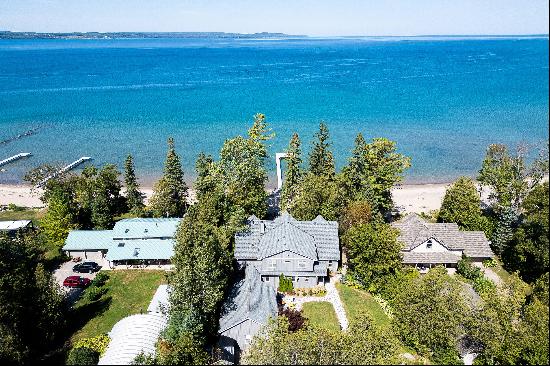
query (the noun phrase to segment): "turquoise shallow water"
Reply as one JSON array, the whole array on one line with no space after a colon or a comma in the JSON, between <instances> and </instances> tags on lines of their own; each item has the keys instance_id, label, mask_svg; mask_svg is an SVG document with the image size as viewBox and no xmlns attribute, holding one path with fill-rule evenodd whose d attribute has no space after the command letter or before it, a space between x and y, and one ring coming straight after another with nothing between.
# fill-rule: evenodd
<instances>
[{"instance_id":1,"label":"turquoise shallow water","mask_svg":"<svg viewBox=\"0 0 550 366\"><path fill-rule=\"evenodd\" d=\"M138 173L146 183L161 174L168 135L174 136L188 177L192 175L195 158L200 151L216 154L226 138L245 133L255 112L265 113L277 137L272 142L271 153L284 150L293 131L298 132L307 146L320 121L324 120L330 128L338 167L345 163L356 134L361 131L367 138L382 136L397 140L400 151L412 157L413 167L406 173L408 182L447 181L461 175L475 175L487 145L496 142L514 145L520 141L536 144L548 139L549 92L548 67L548 38L539 39L328 39L256 40L184 39L114 40L0 40L0 142L35 128L35 133L0 145L0 160L22 151L32 152L34 157L6 166L0 177L0 183L18 183L26 170L43 162L70 162L82 156L92 156L97 164L113 162L121 166L127 152L134 154Z\"/></svg>"}]
</instances>

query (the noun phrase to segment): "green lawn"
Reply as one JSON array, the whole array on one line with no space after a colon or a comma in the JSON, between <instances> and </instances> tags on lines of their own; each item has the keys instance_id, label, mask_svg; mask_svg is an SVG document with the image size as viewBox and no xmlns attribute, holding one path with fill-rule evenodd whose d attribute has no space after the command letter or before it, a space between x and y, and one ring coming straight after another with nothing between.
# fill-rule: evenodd
<instances>
[{"instance_id":1,"label":"green lawn","mask_svg":"<svg viewBox=\"0 0 550 366\"><path fill-rule=\"evenodd\" d=\"M39 220L43 217L45 213L45 209L39 209L25 208L19 207L15 210L8 210L0 211L0 221L21 220L32 220L34 225L37 225Z\"/></svg>"},{"instance_id":2,"label":"green lawn","mask_svg":"<svg viewBox=\"0 0 550 366\"><path fill-rule=\"evenodd\" d=\"M111 276L105 285L109 290L98 301L90 302L82 297L75 305L72 319L75 332L71 338L73 342L83 338L92 337L110 331L115 323L127 316L147 311L148 306L156 290L160 284L165 283L166 271L138 270L118 270L107 272Z\"/></svg>"},{"instance_id":3,"label":"green lawn","mask_svg":"<svg viewBox=\"0 0 550 366\"><path fill-rule=\"evenodd\" d=\"M335 311L331 303L322 301L324 302L312 302L304 303L302 308L303 312L303 316L309 319L310 324L319 326L327 329L336 331L340 331L340 328Z\"/></svg>"},{"instance_id":4,"label":"green lawn","mask_svg":"<svg viewBox=\"0 0 550 366\"><path fill-rule=\"evenodd\" d=\"M368 292L350 287L337 282L336 286L345 309L348 320L351 323L363 313L367 313L371 315L374 321L381 326L389 326L390 320L378 303Z\"/></svg>"}]
</instances>

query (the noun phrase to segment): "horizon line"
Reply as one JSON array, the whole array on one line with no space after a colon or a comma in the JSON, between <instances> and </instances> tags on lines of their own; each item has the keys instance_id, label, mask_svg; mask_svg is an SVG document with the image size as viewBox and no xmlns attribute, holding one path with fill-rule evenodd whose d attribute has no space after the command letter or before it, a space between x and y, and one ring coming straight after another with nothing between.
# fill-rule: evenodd
<instances>
[{"instance_id":1,"label":"horizon line","mask_svg":"<svg viewBox=\"0 0 550 366\"><path fill-rule=\"evenodd\" d=\"M549 37L550 33L529 33L507 34L488 33L470 34L405 34L407 35L398 34L363 35L359 34L355 35L338 35L340 34L326 35L298 34L292 34L281 32L261 31L248 33L228 31L131 31L127 30L111 31L28 31L0 30L0 33L31 33L39 35L40 34L88 34L92 33L99 34L127 33L148 34L187 34L200 33L249 35L264 34L274 34L292 37L519 37L540 36Z\"/></svg>"}]
</instances>

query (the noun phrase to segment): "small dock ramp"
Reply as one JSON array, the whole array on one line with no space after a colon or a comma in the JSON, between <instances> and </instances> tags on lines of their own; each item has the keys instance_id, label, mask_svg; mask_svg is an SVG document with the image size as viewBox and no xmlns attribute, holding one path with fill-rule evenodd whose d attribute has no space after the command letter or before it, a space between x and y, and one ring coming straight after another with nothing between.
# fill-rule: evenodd
<instances>
[{"instance_id":1,"label":"small dock ramp","mask_svg":"<svg viewBox=\"0 0 550 366\"><path fill-rule=\"evenodd\" d=\"M26 157L31 156L31 153L19 153L19 154L12 156L6 159L0 161L0 167L16 161L22 158Z\"/></svg>"},{"instance_id":2,"label":"small dock ramp","mask_svg":"<svg viewBox=\"0 0 550 366\"><path fill-rule=\"evenodd\" d=\"M50 179L54 178L60 174L71 170L75 168L81 164L92 159L91 157L82 157L77 160L64 167L58 171L52 174L41 181L35 187L40 188L44 186Z\"/></svg>"}]
</instances>

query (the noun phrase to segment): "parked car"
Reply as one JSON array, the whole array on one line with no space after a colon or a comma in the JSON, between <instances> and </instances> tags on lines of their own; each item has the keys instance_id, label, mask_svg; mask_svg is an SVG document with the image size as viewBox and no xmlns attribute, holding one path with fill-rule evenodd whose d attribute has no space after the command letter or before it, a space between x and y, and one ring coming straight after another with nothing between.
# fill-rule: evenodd
<instances>
[{"instance_id":1,"label":"parked car","mask_svg":"<svg viewBox=\"0 0 550 366\"><path fill-rule=\"evenodd\" d=\"M78 276L69 276L64 280L63 285L63 286L67 287L76 288L84 288L90 285L91 281L90 279Z\"/></svg>"},{"instance_id":2,"label":"parked car","mask_svg":"<svg viewBox=\"0 0 550 366\"><path fill-rule=\"evenodd\" d=\"M79 273L92 273L97 271L101 268L100 267L96 262L83 262L73 266L73 271Z\"/></svg>"}]
</instances>

